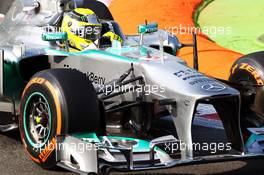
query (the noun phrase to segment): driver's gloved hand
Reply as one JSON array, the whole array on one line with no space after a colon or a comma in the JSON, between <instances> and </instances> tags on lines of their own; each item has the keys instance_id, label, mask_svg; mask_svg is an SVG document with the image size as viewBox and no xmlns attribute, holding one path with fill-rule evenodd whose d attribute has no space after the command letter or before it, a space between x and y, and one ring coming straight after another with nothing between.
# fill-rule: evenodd
<instances>
[{"instance_id":1,"label":"driver's gloved hand","mask_svg":"<svg viewBox=\"0 0 264 175\"><path fill-rule=\"evenodd\" d=\"M116 40L122 43L123 39L122 41L122 38L113 32L111 31L108 32L103 35L103 37L109 37L111 41Z\"/></svg>"}]
</instances>

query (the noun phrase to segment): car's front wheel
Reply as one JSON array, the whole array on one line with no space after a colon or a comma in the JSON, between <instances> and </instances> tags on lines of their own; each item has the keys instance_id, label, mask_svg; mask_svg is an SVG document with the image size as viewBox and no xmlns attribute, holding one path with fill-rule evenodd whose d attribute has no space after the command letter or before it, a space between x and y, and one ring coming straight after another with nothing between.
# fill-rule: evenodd
<instances>
[{"instance_id":1,"label":"car's front wheel","mask_svg":"<svg viewBox=\"0 0 264 175\"><path fill-rule=\"evenodd\" d=\"M53 168L56 164L56 136L80 132L94 132L98 134L104 134L105 128L103 115L103 111L100 112L99 104L96 93L92 84L83 73L75 70L65 69L50 69L52 70L43 71L34 75L25 88L22 96L20 110L19 124L21 136L24 145L32 160L44 168Z\"/></svg>"},{"instance_id":2,"label":"car's front wheel","mask_svg":"<svg viewBox=\"0 0 264 175\"><path fill-rule=\"evenodd\" d=\"M264 125L264 110L263 106L264 100L264 59L263 61L264 56L264 52L255 52L257 53L252 53L244 56L240 58L235 62L231 68L230 72L229 81L233 83L239 84L242 86L238 88L240 90L241 98L241 127L245 142L251 134L248 130L248 128L261 127Z\"/></svg>"}]
</instances>

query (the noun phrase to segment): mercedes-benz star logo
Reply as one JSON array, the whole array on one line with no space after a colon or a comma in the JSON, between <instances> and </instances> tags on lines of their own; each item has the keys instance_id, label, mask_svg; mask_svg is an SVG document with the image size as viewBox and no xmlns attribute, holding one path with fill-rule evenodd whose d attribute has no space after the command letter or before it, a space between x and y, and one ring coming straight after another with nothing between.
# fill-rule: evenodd
<instances>
[{"instance_id":1,"label":"mercedes-benz star logo","mask_svg":"<svg viewBox=\"0 0 264 175\"><path fill-rule=\"evenodd\" d=\"M218 83L208 83L210 84L206 84L202 86L202 90L203 89L207 91L213 92L217 92L225 90L227 88L223 85Z\"/></svg>"}]
</instances>

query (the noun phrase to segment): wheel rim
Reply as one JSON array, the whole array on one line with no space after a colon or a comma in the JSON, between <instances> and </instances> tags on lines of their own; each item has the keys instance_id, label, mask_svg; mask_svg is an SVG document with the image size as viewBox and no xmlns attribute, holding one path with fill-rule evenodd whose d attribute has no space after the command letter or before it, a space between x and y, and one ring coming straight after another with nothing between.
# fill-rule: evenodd
<instances>
[{"instance_id":1,"label":"wheel rim","mask_svg":"<svg viewBox=\"0 0 264 175\"><path fill-rule=\"evenodd\" d=\"M46 144L48 142L51 130L51 113L49 104L47 100L44 95L38 92L34 92L36 93L31 94L27 100L25 104L25 106L23 116L23 123L26 137L28 141L32 147L39 148Z\"/></svg>"}]
</instances>

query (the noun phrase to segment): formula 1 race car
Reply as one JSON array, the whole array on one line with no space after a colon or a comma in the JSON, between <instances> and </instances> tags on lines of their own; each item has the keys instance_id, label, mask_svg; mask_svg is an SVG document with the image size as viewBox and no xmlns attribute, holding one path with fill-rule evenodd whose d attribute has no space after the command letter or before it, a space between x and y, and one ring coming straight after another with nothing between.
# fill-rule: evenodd
<instances>
[{"instance_id":1,"label":"formula 1 race car","mask_svg":"<svg viewBox=\"0 0 264 175\"><path fill-rule=\"evenodd\" d=\"M1 113L0 122L0 131L5 132L19 127L22 141L28 154L33 161L42 167L47 169L58 166L80 174L107 173L111 170L128 171L168 168L183 164L243 158L264 155L261 147L262 135L264 131L261 127L263 123L263 74L259 73L263 71L262 52L245 56L237 61L231 69L230 81L217 80L198 72L198 64L196 36L192 44L181 44L176 37L163 30L159 30L156 23L138 25L138 35L130 36L123 35L121 30L106 6L98 1L90 0L14 0L1 25L0 32L0 68L0 109ZM70 46L67 33L53 31L54 26L59 25L66 9L85 8L92 9L100 19L104 31L110 29L121 37L123 42L112 40L106 37L101 37L95 48L78 51ZM197 106L202 103L213 105L221 119L229 142L231 147L229 152L221 155L200 156L196 157L193 152L192 125ZM150 130L156 127L158 122L157 112L161 109L173 116L172 122L176 129L176 135L166 135L160 130L162 136L157 138L151 137ZM113 136L106 129L112 116L120 115L120 126L128 126L140 137L134 138L123 136ZM194 68L187 67L185 61L175 56L179 49L190 46L194 48ZM175 158L163 149L165 143L180 143L186 146L180 150L180 154Z\"/></svg>"}]
</instances>

